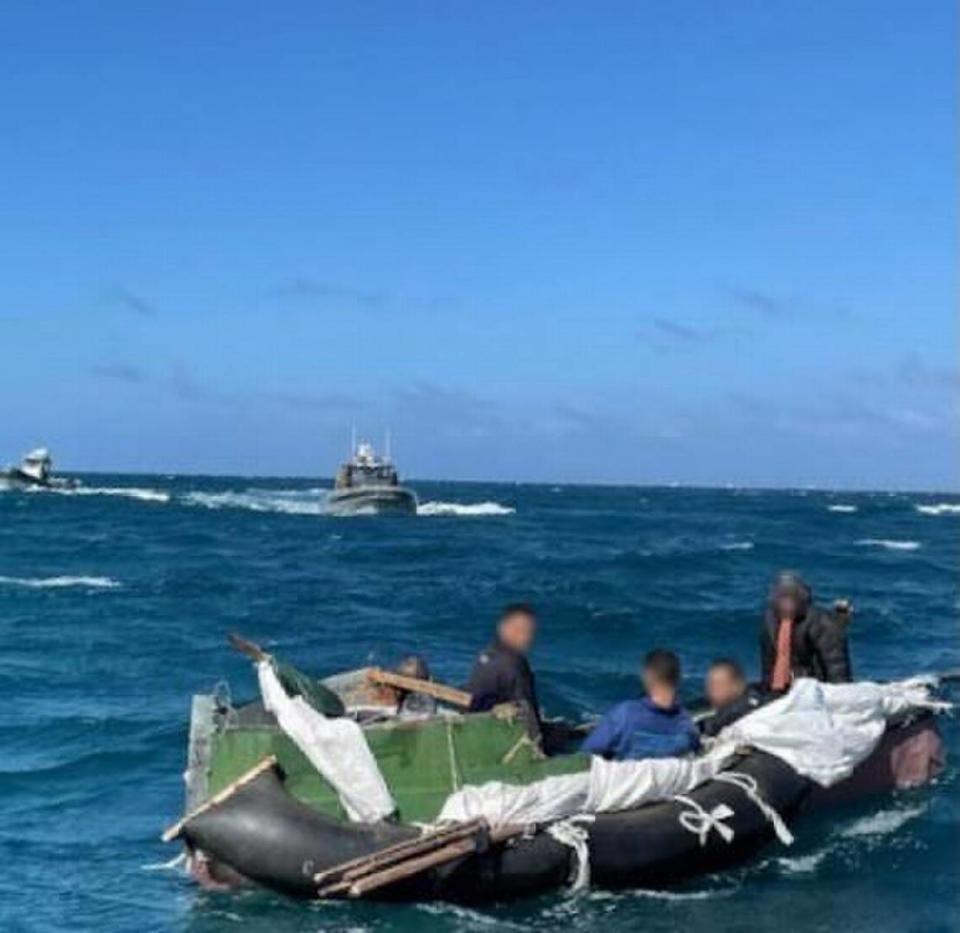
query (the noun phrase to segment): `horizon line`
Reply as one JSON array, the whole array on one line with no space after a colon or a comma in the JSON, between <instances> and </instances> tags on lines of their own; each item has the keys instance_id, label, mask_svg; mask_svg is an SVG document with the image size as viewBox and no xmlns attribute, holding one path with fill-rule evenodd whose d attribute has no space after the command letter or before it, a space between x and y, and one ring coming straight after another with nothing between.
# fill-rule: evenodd
<instances>
[{"instance_id":1,"label":"horizon line","mask_svg":"<svg viewBox=\"0 0 960 933\"><path fill-rule=\"evenodd\" d=\"M579 488L674 489L721 491L791 492L920 494L927 495L960 495L960 486L954 489L943 488L856 486L831 486L811 484L741 484L729 482L643 481L609 481L517 480L480 478L456 479L421 476L405 478L404 484L427 483L451 483L511 486L563 486ZM334 480L334 475L328 477L316 474L219 473L184 471L111 471L74 469L57 473L66 476L115 476L222 479L251 479Z\"/></svg>"}]
</instances>

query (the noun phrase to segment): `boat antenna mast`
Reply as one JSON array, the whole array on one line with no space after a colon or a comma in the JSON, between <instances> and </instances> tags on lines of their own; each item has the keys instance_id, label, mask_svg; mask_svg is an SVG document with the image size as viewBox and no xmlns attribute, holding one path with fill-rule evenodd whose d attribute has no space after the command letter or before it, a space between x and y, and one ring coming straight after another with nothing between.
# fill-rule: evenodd
<instances>
[{"instance_id":1,"label":"boat antenna mast","mask_svg":"<svg viewBox=\"0 0 960 933\"><path fill-rule=\"evenodd\" d=\"M357 430L355 425L353 425L351 431L351 435L350 460L354 457L357 447Z\"/></svg>"}]
</instances>

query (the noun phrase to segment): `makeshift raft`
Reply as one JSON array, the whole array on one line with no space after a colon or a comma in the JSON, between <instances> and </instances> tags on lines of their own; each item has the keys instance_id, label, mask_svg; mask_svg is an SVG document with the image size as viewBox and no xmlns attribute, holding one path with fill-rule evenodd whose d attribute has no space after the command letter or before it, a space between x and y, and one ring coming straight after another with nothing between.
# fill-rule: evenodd
<instances>
[{"instance_id":1,"label":"makeshift raft","mask_svg":"<svg viewBox=\"0 0 960 933\"><path fill-rule=\"evenodd\" d=\"M194 698L187 776L188 815L164 835L185 842L195 878L211 888L255 883L298 897L365 897L410 900L439 899L468 903L499 901L586 881L601 887L666 887L700 874L728 869L749 859L778 836L788 842L791 826L803 811L871 793L929 781L943 767L943 751L933 714L922 709L892 719L878 745L847 779L826 790L773 754L746 749L725 763L723 770L688 793L618 812L602 812L542 823L489 824L483 817L423 828L432 823L456 791L494 781L523 786L552 777L582 774L591 766L588 757L570 754L545 760L529 742L519 719L445 711L420 721L403 721L386 715L375 701L368 670L362 670L323 681L354 719L364 722L362 733L396 805L394 816L371 823L349 822L339 795L259 702L235 709L220 695Z\"/></svg>"}]
</instances>

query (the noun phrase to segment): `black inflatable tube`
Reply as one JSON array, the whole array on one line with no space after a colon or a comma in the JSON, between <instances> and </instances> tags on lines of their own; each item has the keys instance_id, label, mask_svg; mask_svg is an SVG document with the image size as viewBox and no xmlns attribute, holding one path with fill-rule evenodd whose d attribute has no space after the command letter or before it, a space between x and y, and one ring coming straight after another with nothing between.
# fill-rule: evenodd
<instances>
[{"instance_id":1,"label":"black inflatable tube","mask_svg":"<svg viewBox=\"0 0 960 933\"><path fill-rule=\"evenodd\" d=\"M229 865L242 875L268 887L299 897L315 897L314 873L417 835L417 830L388 822L373 825L343 824L313 810L287 794L276 771L270 769L222 802L188 820L183 831L189 845ZM682 825L679 816L691 807L676 801L655 802L630 811L598 815L587 827L592 884L604 887L665 887L706 872L729 868L753 856L774 837L773 827L756 804L737 786L713 780L687 795L708 812L725 803L734 813L723 822L734 832L729 842L713 829L702 838ZM407 900L440 899L468 903L506 900L561 886L570 879L574 866L573 851L542 830L528 837L469 856L380 891L378 897ZM730 768L755 780L760 797L790 822L813 786L778 758L755 751L737 760Z\"/></svg>"},{"instance_id":2,"label":"black inflatable tube","mask_svg":"<svg viewBox=\"0 0 960 933\"><path fill-rule=\"evenodd\" d=\"M182 833L188 845L228 865L242 876L270 888L298 897L316 897L315 873L354 858L374 852L419 834L416 829L392 823L364 824L345 824L318 812L292 797L283 786L280 773L274 768L270 768L239 788L224 801L188 819Z\"/></svg>"}]
</instances>

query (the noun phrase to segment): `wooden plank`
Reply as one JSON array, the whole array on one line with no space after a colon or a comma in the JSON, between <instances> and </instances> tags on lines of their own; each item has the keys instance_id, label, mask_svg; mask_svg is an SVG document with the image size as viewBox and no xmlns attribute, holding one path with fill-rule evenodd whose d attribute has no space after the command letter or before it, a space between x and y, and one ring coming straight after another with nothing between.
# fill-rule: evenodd
<instances>
[{"instance_id":1,"label":"wooden plank","mask_svg":"<svg viewBox=\"0 0 960 933\"><path fill-rule=\"evenodd\" d=\"M466 825L456 831L442 834L433 834L422 839L422 844L404 851L384 854L382 851L374 856L369 863L362 866L354 866L343 873L343 879L353 881L363 876L383 869L389 866L443 846L466 837L472 837L485 829L485 825Z\"/></svg>"},{"instance_id":2,"label":"wooden plank","mask_svg":"<svg viewBox=\"0 0 960 933\"><path fill-rule=\"evenodd\" d=\"M185 824L191 819L228 799L231 795L265 771L275 766L277 762L276 755L269 755L203 804L182 818L163 832L161 838L165 843L176 839L182 831Z\"/></svg>"},{"instance_id":3,"label":"wooden plank","mask_svg":"<svg viewBox=\"0 0 960 933\"><path fill-rule=\"evenodd\" d=\"M485 821L479 819L422 835L367 854L332 867L316 874L313 881L322 887L349 878L356 878L367 872L379 869L400 860L432 850L448 842L485 829Z\"/></svg>"},{"instance_id":4,"label":"wooden plank","mask_svg":"<svg viewBox=\"0 0 960 933\"><path fill-rule=\"evenodd\" d=\"M354 881L346 890L351 898L360 897L370 892L417 874L430 868L447 863L476 851L477 840L472 836L451 843L441 848L415 858L407 860L379 872L374 873Z\"/></svg>"},{"instance_id":5,"label":"wooden plank","mask_svg":"<svg viewBox=\"0 0 960 933\"><path fill-rule=\"evenodd\" d=\"M442 684L430 681L398 674L377 668L371 668L368 672L368 678L375 683L393 687L411 692L424 694L458 707L467 708L471 705L472 697L468 692Z\"/></svg>"},{"instance_id":6,"label":"wooden plank","mask_svg":"<svg viewBox=\"0 0 960 933\"><path fill-rule=\"evenodd\" d=\"M486 821L477 820L457 826L447 832L434 833L417 841L425 845L421 848L401 844L393 847L389 858L383 858L387 849L317 874L316 879L328 883L319 885L318 896L333 897L345 894L350 897L360 897L366 893L474 852L481 841L481 834L486 831ZM524 832L526 828L519 824L503 826L489 833L490 844L499 844Z\"/></svg>"}]
</instances>

